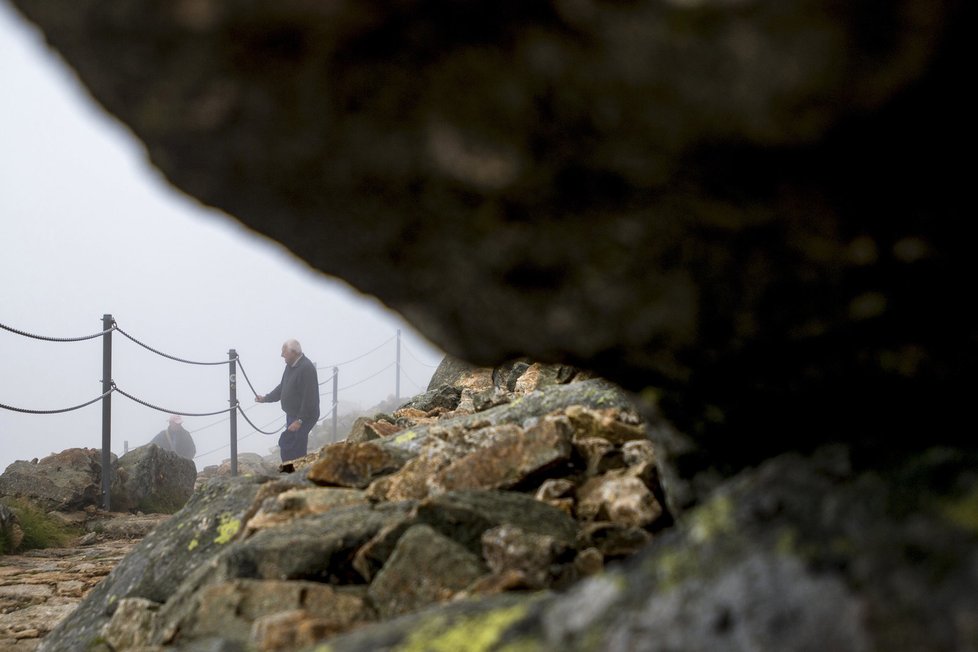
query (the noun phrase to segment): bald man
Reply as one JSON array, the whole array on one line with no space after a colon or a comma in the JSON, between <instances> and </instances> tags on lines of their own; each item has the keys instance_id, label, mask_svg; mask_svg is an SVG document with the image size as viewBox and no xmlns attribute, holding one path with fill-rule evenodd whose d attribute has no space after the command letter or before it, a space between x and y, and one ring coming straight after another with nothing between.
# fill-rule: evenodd
<instances>
[{"instance_id":1,"label":"bald man","mask_svg":"<svg viewBox=\"0 0 978 652\"><path fill-rule=\"evenodd\" d=\"M282 346L281 357L285 360L286 365L280 384L268 394L256 396L256 402L261 403L281 401L281 406L286 415L286 428L279 437L280 454L283 463L305 456L307 452L309 433L318 420L320 412L319 401L318 376L315 364L303 355L300 343L294 339L288 339Z\"/></svg>"}]
</instances>

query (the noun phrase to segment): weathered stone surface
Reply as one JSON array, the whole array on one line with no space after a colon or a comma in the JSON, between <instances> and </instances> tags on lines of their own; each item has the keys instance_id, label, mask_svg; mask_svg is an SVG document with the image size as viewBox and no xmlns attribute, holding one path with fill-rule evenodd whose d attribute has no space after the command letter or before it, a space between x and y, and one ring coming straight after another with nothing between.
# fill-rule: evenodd
<instances>
[{"instance_id":1,"label":"weathered stone surface","mask_svg":"<svg viewBox=\"0 0 978 652\"><path fill-rule=\"evenodd\" d=\"M485 531L481 537L483 555L489 567L494 574L518 573L525 588L534 589L548 588L556 578L555 569L559 569L558 561L569 553L573 558L573 549L565 544L561 544L547 534L529 533L513 525L505 524Z\"/></svg>"},{"instance_id":2,"label":"weathered stone surface","mask_svg":"<svg viewBox=\"0 0 978 652\"><path fill-rule=\"evenodd\" d=\"M273 461L256 453L238 453L238 475L254 475L272 478L277 477L279 473L278 467L279 463L277 455ZM218 476L227 478L231 476L231 460L227 459L220 463L205 467L197 474L197 487L201 486L210 479Z\"/></svg>"},{"instance_id":3,"label":"weathered stone surface","mask_svg":"<svg viewBox=\"0 0 978 652\"><path fill-rule=\"evenodd\" d=\"M536 362L532 362L518 378L513 385L512 391L520 394L524 394L552 384L563 384L580 377L580 371L576 368L563 365L547 365Z\"/></svg>"},{"instance_id":4,"label":"weathered stone surface","mask_svg":"<svg viewBox=\"0 0 978 652\"><path fill-rule=\"evenodd\" d=\"M348 443L352 444L364 442L379 438L382 436L377 430L367 426L374 421L367 417L358 417L354 422L348 435L345 440Z\"/></svg>"},{"instance_id":5,"label":"weathered stone surface","mask_svg":"<svg viewBox=\"0 0 978 652\"><path fill-rule=\"evenodd\" d=\"M334 619L318 616L305 609L297 609L290 611L279 612L260 617L254 623L251 637L258 649L264 652L286 652L309 646L335 632L338 627L348 627L350 623L339 623Z\"/></svg>"},{"instance_id":6,"label":"weathered stone surface","mask_svg":"<svg viewBox=\"0 0 978 652\"><path fill-rule=\"evenodd\" d=\"M353 489L297 487L283 491L264 500L260 508L247 522L246 530L253 531L289 523L296 519L316 514L321 514L337 508L357 505L364 506L369 504L364 492Z\"/></svg>"},{"instance_id":7,"label":"weathered stone surface","mask_svg":"<svg viewBox=\"0 0 978 652\"><path fill-rule=\"evenodd\" d=\"M577 516L583 520L608 520L625 525L641 527L650 525L663 514L663 509L653 494L643 481L619 471L613 471L603 475L592 478L583 483L577 490Z\"/></svg>"},{"instance_id":8,"label":"weathered stone surface","mask_svg":"<svg viewBox=\"0 0 978 652\"><path fill-rule=\"evenodd\" d=\"M426 412L440 407L449 410L453 410L458 407L460 401L462 389L459 387L451 385L441 385L441 386L431 389L407 402L401 407L410 408L414 408Z\"/></svg>"},{"instance_id":9,"label":"weathered stone surface","mask_svg":"<svg viewBox=\"0 0 978 652\"><path fill-rule=\"evenodd\" d=\"M360 443L388 436L402 429L401 427L384 419L380 419L364 417L359 417L354 422L350 432L345 441L349 444L353 444Z\"/></svg>"},{"instance_id":10,"label":"weathered stone surface","mask_svg":"<svg viewBox=\"0 0 978 652\"><path fill-rule=\"evenodd\" d=\"M196 607L180 625L180 635L188 640L216 636L245 643L250 641L261 649L293 649L303 643L310 643L329 634L346 629L355 623L372 619L373 615L362 598L320 582L236 579L211 585L204 588L195 595ZM303 626L314 630L315 638L304 640L301 635L288 646L283 640L288 638L282 629L300 630ZM272 618L280 615L289 625Z\"/></svg>"},{"instance_id":11,"label":"weathered stone surface","mask_svg":"<svg viewBox=\"0 0 978 652\"><path fill-rule=\"evenodd\" d=\"M352 564L363 579L370 582L387 561L404 532L418 522L414 512L407 514L403 518L385 526L367 542L359 548L354 557Z\"/></svg>"},{"instance_id":12,"label":"weathered stone surface","mask_svg":"<svg viewBox=\"0 0 978 652\"><path fill-rule=\"evenodd\" d=\"M309 469L307 478L318 484L364 489L376 478L391 473L402 467L411 458L410 454L395 447L382 447L371 441L359 443L338 442L324 449L319 459L314 462Z\"/></svg>"},{"instance_id":13,"label":"weathered stone surface","mask_svg":"<svg viewBox=\"0 0 978 652\"><path fill-rule=\"evenodd\" d=\"M543 501L551 500L565 497L571 493L576 485L571 481L567 479L548 479L541 484L535 495L536 499Z\"/></svg>"},{"instance_id":14,"label":"weathered stone surface","mask_svg":"<svg viewBox=\"0 0 978 652\"><path fill-rule=\"evenodd\" d=\"M486 569L480 558L464 546L441 534L427 525L419 524L411 527L401 536L392 554L371 584L368 592L380 615L387 618L412 612L435 603L447 601L485 573Z\"/></svg>"},{"instance_id":15,"label":"weathered stone surface","mask_svg":"<svg viewBox=\"0 0 978 652\"><path fill-rule=\"evenodd\" d=\"M430 425L421 425L375 443L387 447L393 447L416 454L423 450L429 437L429 431L434 428L439 437L443 437L450 443L456 443L457 436L464 438L466 433L485 427L506 424L515 424L528 427L544 415L553 414L572 406L581 406L591 408L610 408L633 409L633 404L621 389L601 379L592 379L564 385L548 386L525 395L518 401L497 406L475 413L454 414L453 418ZM662 422L662 417L653 412L648 416L662 428L668 427Z\"/></svg>"},{"instance_id":16,"label":"weathered stone surface","mask_svg":"<svg viewBox=\"0 0 978 652\"><path fill-rule=\"evenodd\" d=\"M183 506L193 493L197 477L197 470L193 461L153 445L139 447L122 456L114 465L111 501L112 508L118 511L139 511L147 513L173 513Z\"/></svg>"},{"instance_id":17,"label":"weathered stone surface","mask_svg":"<svg viewBox=\"0 0 978 652\"><path fill-rule=\"evenodd\" d=\"M604 521L598 521L585 524L581 527L578 538L578 546L585 550L591 550L599 552L602 559L620 559L631 556L638 552L648 544L651 539L650 533L639 527L618 522Z\"/></svg>"},{"instance_id":18,"label":"weathered stone surface","mask_svg":"<svg viewBox=\"0 0 978 652\"><path fill-rule=\"evenodd\" d=\"M350 565L357 549L366 543L384 527L403 518L410 504L392 503L375 506L355 505L335 508L323 513L296 519L286 527L275 527L260 530L227 550L217 562L216 579L244 578L261 579L285 579L308 580L344 584L357 581L357 573Z\"/></svg>"},{"instance_id":19,"label":"weathered stone surface","mask_svg":"<svg viewBox=\"0 0 978 652\"><path fill-rule=\"evenodd\" d=\"M484 389L492 385L492 370L471 363L451 355L447 355L442 359L432 375L426 391L431 391L443 386L459 387L470 391Z\"/></svg>"},{"instance_id":20,"label":"weathered stone surface","mask_svg":"<svg viewBox=\"0 0 978 652\"><path fill-rule=\"evenodd\" d=\"M488 529L504 524L513 524L527 532L551 535L559 544L573 546L575 541L577 528L574 520L561 511L524 494L503 491L470 490L450 492L430 497L417 505L417 520L428 524L481 556L481 535Z\"/></svg>"},{"instance_id":21,"label":"weathered stone surface","mask_svg":"<svg viewBox=\"0 0 978 652\"><path fill-rule=\"evenodd\" d=\"M114 649L124 650L146 648L149 643L149 634L152 630L157 611L160 605L153 601L142 598L133 597L120 599L110 621L104 625L100 633L101 638Z\"/></svg>"},{"instance_id":22,"label":"weathered stone surface","mask_svg":"<svg viewBox=\"0 0 978 652\"><path fill-rule=\"evenodd\" d=\"M429 447L410 460L400 469L396 472L373 481L366 491L371 498L377 500L403 500L422 499L428 496L431 490L430 482L438 473L452 462L454 458L450 453L441 448Z\"/></svg>"},{"instance_id":23,"label":"weathered stone surface","mask_svg":"<svg viewBox=\"0 0 978 652\"><path fill-rule=\"evenodd\" d=\"M571 453L571 427L567 418L549 417L525 430L514 426L498 426L485 437L484 443L474 451L455 460L439 471L429 484L433 492L440 492L464 489L508 489L523 483L529 478L549 468L568 461Z\"/></svg>"},{"instance_id":24,"label":"weathered stone surface","mask_svg":"<svg viewBox=\"0 0 978 652\"><path fill-rule=\"evenodd\" d=\"M101 452L97 449L73 448L48 456L37 461L17 461L8 466L0 478L0 496L23 497L45 510L71 511L100 503L101 489Z\"/></svg>"},{"instance_id":25,"label":"weathered stone surface","mask_svg":"<svg viewBox=\"0 0 978 652\"><path fill-rule=\"evenodd\" d=\"M586 462L586 473L591 476L598 475L612 469L619 468L625 465L622 450L605 439L597 437L586 437L584 438L575 438L574 449Z\"/></svg>"}]
</instances>

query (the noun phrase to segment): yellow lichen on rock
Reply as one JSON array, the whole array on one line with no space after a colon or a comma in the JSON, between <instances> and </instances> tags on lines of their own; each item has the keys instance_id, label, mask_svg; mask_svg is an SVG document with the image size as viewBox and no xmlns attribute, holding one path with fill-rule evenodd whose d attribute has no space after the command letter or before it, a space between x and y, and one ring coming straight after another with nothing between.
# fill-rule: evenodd
<instances>
[{"instance_id":1,"label":"yellow lichen on rock","mask_svg":"<svg viewBox=\"0 0 978 652\"><path fill-rule=\"evenodd\" d=\"M218 526L218 535L213 541L218 544L227 544L237 533L241 527L241 520L233 517L229 514L222 514L220 518L220 522Z\"/></svg>"},{"instance_id":2,"label":"yellow lichen on rock","mask_svg":"<svg viewBox=\"0 0 978 652\"><path fill-rule=\"evenodd\" d=\"M487 652L493 649L506 629L525 615L527 607L521 604L461 618L450 623L446 616L433 617L414 631L400 649L405 652Z\"/></svg>"}]
</instances>

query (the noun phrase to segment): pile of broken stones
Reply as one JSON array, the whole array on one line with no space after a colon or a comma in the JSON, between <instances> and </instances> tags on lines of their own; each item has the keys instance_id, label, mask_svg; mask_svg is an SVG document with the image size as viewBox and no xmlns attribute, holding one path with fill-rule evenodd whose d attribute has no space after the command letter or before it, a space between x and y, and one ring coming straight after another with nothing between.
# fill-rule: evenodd
<instances>
[{"instance_id":1,"label":"pile of broken stones","mask_svg":"<svg viewBox=\"0 0 978 652\"><path fill-rule=\"evenodd\" d=\"M392 619L437 604L511 592L561 591L581 578L599 572L606 562L631 555L671 522L658 481L654 454L641 419L619 388L565 366L517 362L495 369L475 368L447 357L433 376L429 390L393 413L358 420L348 438L295 461L289 474L214 479L199 489L184 509L151 533L45 642L43 649L172 649L231 644L257 650L296 650L370 623Z\"/></svg>"}]
</instances>

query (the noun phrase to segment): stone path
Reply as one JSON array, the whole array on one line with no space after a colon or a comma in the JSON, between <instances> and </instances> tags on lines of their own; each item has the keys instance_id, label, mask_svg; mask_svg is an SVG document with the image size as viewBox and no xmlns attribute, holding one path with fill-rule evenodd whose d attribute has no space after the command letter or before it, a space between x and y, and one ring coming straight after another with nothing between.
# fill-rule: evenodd
<instances>
[{"instance_id":1,"label":"stone path","mask_svg":"<svg viewBox=\"0 0 978 652\"><path fill-rule=\"evenodd\" d=\"M71 547L28 551L22 554L0 556L0 649L4 652L28 652L36 650L44 636L72 611L86 594L157 524L166 516L126 517L99 525L100 534L90 533L81 538Z\"/></svg>"}]
</instances>

